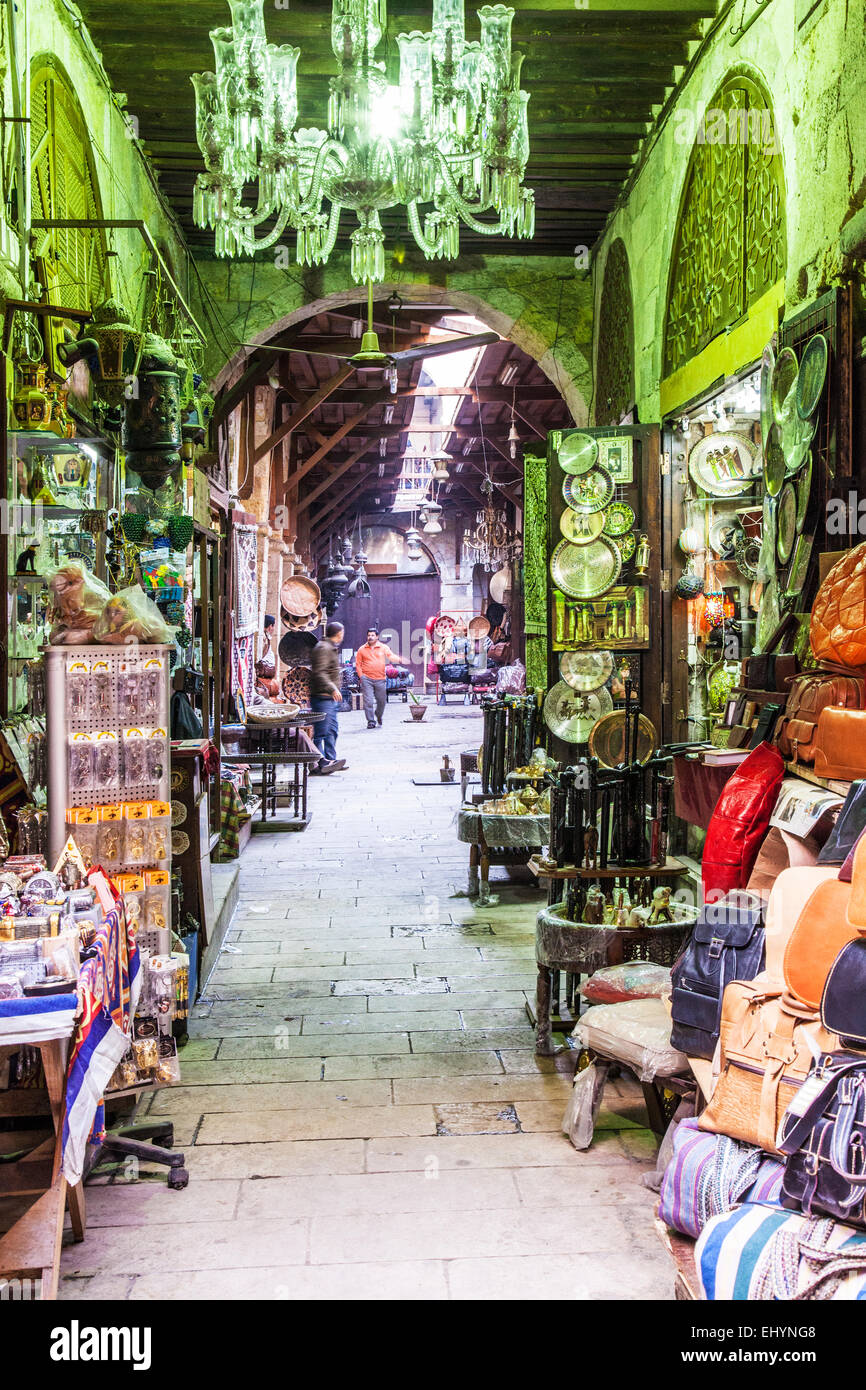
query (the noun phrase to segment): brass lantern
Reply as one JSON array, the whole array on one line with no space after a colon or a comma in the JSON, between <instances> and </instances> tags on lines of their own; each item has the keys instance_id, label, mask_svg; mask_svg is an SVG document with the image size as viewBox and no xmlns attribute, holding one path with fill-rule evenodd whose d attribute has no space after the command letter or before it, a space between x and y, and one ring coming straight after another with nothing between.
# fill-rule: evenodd
<instances>
[{"instance_id":1,"label":"brass lantern","mask_svg":"<svg viewBox=\"0 0 866 1390\"><path fill-rule=\"evenodd\" d=\"M136 375L143 337L142 333L133 327L127 310L117 299L109 298L95 309L85 338L58 345L57 354L64 366L70 366L84 358L95 359L96 392L109 407L116 409L122 406L130 383Z\"/></svg>"}]
</instances>

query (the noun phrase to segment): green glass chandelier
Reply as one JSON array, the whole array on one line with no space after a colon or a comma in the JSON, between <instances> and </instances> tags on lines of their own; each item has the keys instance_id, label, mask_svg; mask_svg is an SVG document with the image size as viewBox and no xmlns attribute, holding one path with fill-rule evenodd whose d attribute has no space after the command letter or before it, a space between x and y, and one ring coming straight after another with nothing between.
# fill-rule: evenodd
<instances>
[{"instance_id":1,"label":"green glass chandelier","mask_svg":"<svg viewBox=\"0 0 866 1390\"><path fill-rule=\"evenodd\" d=\"M299 48L267 43L262 0L229 0L233 26L211 30L216 71L194 74L197 140L206 165L195 186L194 215L197 226L214 228L218 256L248 255L279 243L289 227L296 232L299 264L324 264L335 245L342 209L354 211L359 225L351 234L351 272L355 282L382 281L385 267L381 210L404 205L413 237L426 257L454 259L458 255L460 222L482 234L531 237L534 231L534 197L522 182L529 154L527 111L529 95L519 87L523 55L511 50L513 9L500 4L480 8L481 41L466 41L463 0L433 0L433 32L399 34L399 80L390 85L384 60L375 56L386 29L386 0L332 0L331 42L339 73L331 78L326 128L297 128ZM256 203L243 196L252 185Z\"/></svg>"}]
</instances>

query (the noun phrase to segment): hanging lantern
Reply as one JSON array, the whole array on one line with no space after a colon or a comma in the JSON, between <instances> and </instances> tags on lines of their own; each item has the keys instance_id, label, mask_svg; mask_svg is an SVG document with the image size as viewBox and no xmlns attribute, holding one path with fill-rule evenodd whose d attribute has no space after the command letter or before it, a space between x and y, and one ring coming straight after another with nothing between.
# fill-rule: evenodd
<instances>
[{"instance_id":1,"label":"hanging lantern","mask_svg":"<svg viewBox=\"0 0 866 1390\"><path fill-rule=\"evenodd\" d=\"M423 528L425 534L431 535L441 533L443 529L442 525L434 517L427 521Z\"/></svg>"},{"instance_id":2,"label":"hanging lantern","mask_svg":"<svg viewBox=\"0 0 866 1390\"><path fill-rule=\"evenodd\" d=\"M57 356L64 366L71 366L85 358L90 359L95 381L96 394L110 407L118 410L123 404L126 393L135 376L144 335L132 326L129 313L119 301L110 297L94 309L92 320L85 330L87 336L68 343L60 343L57 347Z\"/></svg>"},{"instance_id":3,"label":"hanging lantern","mask_svg":"<svg viewBox=\"0 0 866 1390\"><path fill-rule=\"evenodd\" d=\"M179 469L181 463L180 382L173 354L168 343L155 334L148 334L144 340L137 379L137 392L125 399L122 438L128 467L138 473L144 486L154 490Z\"/></svg>"},{"instance_id":4,"label":"hanging lantern","mask_svg":"<svg viewBox=\"0 0 866 1390\"><path fill-rule=\"evenodd\" d=\"M450 476L448 471L447 464L453 461L451 456L446 450L440 450L432 455L432 460L434 464L433 480L441 483L449 481Z\"/></svg>"},{"instance_id":5,"label":"hanging lantern","mask_svg":"<svg viewBox=\"0 0 866 1390\"><path fill-rule=\"evenodd\" d=\"M727 595L724 600L723 610L724 620L729 621L735 617L736 611L736 607L732 599Z\"/></svg>"}]
</instances>

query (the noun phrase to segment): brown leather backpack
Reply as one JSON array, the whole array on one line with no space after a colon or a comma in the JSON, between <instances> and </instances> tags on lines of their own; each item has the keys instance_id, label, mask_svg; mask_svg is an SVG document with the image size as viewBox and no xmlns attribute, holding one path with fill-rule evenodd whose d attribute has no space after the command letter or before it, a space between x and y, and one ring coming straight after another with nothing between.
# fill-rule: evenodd
<instances>
[{"instance_id":1,"label":"brown leather backpack","mask_svg":"<svg viewBox=\"0 0 866 1390\"><path fill-rule=\"evenodd\" d=\"M808 764L814 762L818 719L822 710L831 705L857 710L864 708L866 701L863 676L841 668L826 666L816 670L802 673L794 678L786 704L784 716L780 724L777 739L779 750L784 758Z\"/></svg>"}]
</instances>

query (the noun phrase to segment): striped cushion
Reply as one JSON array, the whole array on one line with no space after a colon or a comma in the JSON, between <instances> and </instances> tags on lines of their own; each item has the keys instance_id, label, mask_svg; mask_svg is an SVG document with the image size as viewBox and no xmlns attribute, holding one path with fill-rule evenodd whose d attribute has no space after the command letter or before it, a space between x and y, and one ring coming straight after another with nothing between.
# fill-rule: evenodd
<instances>
[{"instance_id":1,"label":"striped cushion","mask_svg":"<svg viewBox=\"0 0 866 1390\"><path fill-rule=\"evenodd\" d=\"M778 1202L784 1165L762 1154L755 1146L739 1143L725 1136L700 1132L697 1118L687 1118L678 1125L673 1135L673 1155L665 1171L660 1188L659 1216L668 1225L686 1235L697 1237L710 1218L730 1210L744 1200Z\"/></svg>"},{"instance_id":2,"label":"striped cushion","mask_svg":"<svg viewBox=\"0 0 866 1390\"><path fill-rule=\"evenodd\" d=\"M866 1235L836 1222L797 1215L770 1204L746 1203L734 1211L719 1215L708 1222L697 1242L694 1255L703 1299L725 1301L765 1300L785 1301L798 1295L836 1301L866 1300ZM860 1267L848 1272L839 1266L839 1258L853 1255ZM837 1278L817 1284L820 1275L837 1269ZM802 1241L808 1246L807 1254L803 1254Z\"/></svg>"}]
</instances>

